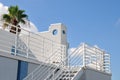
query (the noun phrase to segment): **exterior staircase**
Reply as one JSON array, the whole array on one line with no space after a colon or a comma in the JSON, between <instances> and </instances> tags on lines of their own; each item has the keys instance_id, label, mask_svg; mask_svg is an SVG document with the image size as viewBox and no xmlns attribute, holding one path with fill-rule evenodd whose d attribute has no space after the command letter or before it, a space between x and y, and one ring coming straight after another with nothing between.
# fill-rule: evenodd
<instances>
[{"instance_id":1,"label":"exterior staircase","mask_svg":"<svg viewBox=\"0 0 120 80\"><path fill-rule=\"evenodd\" d=\"M68 61L68 57L67 56L65 60L60 62L61 63L55 64L57 63L49 64L50 63L44 64L46 63L40 64L40 66L39 67L35 69L32 73L28 74L29 75L25 78L23 79L26 80L73 80L74 78L77 74L81 68L82 67L77 66L77 67L68 66L62 63L64 63L67 59ZM72 53L74 54L70 54L69 57L72 56L74 56L77 52L78 54L78 52L80 48L79 46L77 49L76 47L76 50ZM55 53L54 52L54 57L56 57ZM73 63L76 64L76 61ZM71 62L72 63L74 60ZM48 58L47 60L49 60ZM52 56L53 58L53 55Z\"/></svg>"},{"instance_id":2,"label":"exterior staircase","mask_svg":"<svg viewBox=\"0 0 120 80\"><path fill-rule=\"evenodd\" d=\"M60 74L56 80L72 80L76 74L77 74L78 70L66 70L64 71Z\"/></svg>"},{"instance_id":3,"label":"exterior staircase","mask_svg":"<svg viewBox=\"0 0 120 80\"><path fill-rule=\"evenodd\" d=\"M58 64L52 63L54 64L49 64L43 65L43 68L39 67L30 74L28 74L28 76L23 80L77 80L84 79L83 74L85 77L84 73L85 75L85 68L87 71L87 68L94 69L94 70L99 72L99 71L101 72L110 73L110 67L108 62L110 62L110 58L109 58L110 56L108 54L104 53L95 47L91 47L86 44L82 44L75 49L72 53L67 56L65 60ZM68 65L61 64L68 59ZM100 59L100 56L104 56L102 57ZM47 66L47 68L44 67ZM102 65L104 66L101 66Z\"/></svg>"}]
</instances>

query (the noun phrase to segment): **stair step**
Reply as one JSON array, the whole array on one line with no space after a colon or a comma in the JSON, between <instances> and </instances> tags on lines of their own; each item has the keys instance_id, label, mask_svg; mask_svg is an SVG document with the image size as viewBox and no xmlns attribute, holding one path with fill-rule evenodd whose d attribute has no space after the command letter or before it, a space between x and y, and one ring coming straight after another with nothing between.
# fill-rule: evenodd
<instances>
[{"instance_id":1,"label":"stair step","mask_svg":"<svg viewBox=\"0 0 120 80\"><path fill-rule=\"evenodd\" d=\"M77 73L77 71L64 71L64 73Z\"/></svg>"}]
</instances>

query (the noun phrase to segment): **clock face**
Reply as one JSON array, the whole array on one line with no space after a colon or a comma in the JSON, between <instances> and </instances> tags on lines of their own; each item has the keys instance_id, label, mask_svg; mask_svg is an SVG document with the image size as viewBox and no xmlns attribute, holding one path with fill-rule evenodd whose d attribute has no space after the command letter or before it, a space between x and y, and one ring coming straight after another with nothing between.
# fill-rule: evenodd
<instances>
[{"instance_id":1,"label":"clock face","mask_svg":"<svg viewBox=\"0 0 120 80\"><path fill-rule=\"evenodd\" d=\"M57 29L54 29L52 33L53 35L57 35L58 31Z\"/></svg>"}]
</instances>

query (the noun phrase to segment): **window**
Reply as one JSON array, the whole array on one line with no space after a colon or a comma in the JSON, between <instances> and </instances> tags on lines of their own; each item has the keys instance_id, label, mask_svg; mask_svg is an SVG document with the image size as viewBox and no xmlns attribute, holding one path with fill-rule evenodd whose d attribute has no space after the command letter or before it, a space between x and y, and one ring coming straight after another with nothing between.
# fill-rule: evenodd
<instances>
[{"instance_id":1,"label":"window","mask_svg":"<svg viewBox=\"0 0 120 80\"><path fill-rule=\"evenodd\" d=\"M11 53L13 55L15 55L15 46L12 46ZM16 53L18 53L18 50L16 50Z\"/></svg>"},{"instance_id":2,"label":"window","mask_svg":"<svg viewBox=\"0 0 120 80\"><path fill-rule=\"evenodd\" d=\"M54 29L52 33L54 34L52 35L57 35L58 31L57 29Z\"/></svg>"},{"instance_id":3,"label":"window","mask_svg":"<svg viewBox=\"0 0 120 80\"><path fill-rule=\"evenodd\" d=\"M65 30L63 30L62 33L65 34L66 34Z\"/></svg>"}]
</instances>

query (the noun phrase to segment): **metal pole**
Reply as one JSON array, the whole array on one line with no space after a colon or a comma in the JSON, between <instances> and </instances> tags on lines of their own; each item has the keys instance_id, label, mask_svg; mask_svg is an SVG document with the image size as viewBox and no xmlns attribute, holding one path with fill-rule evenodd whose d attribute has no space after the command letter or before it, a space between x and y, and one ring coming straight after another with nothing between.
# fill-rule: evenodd
<instances>
[{"instance_id":1,"label":"metal pole","mask_svg":"<svg viewBox=\"0 0 120 80\"><path fill-rule=\"evenodd\" d=\"M85 53L85 43L83 43L83 67L87 66L86 65Z\"/></svg>"},{"instance_id":2,"label":"metal pole","mask_svg":"<svg viewBox=\"0 0 120 80\"><path fill-rule=\"evenodd\" d=\"M71 80L70 73L70 69L71 69L70 65L70 55L68 59L69 59L68 61L69 63L68 67L69 65L69 80Z\"/></svg>"},{"instance_id":3,"label":"metal pole","mask_svg":"<svg viewBox=\"0 0 120 80\"><path fill-rule=\"evenodd\" d=\"M45 63L45 55L44 57L45 53L44 44L45 42L43 37L43 60Z\"/></svg>"},{"instance_id":4,"label":"metal pole","mask_svg":"<svg viewBox=\"0 0 120 80\"><path fill-rule=\"evenodd\" d=\"M16 31L15 38L15 56L17 54L17 50L18 38L18 27L14 26L16 29L15 33Z\"/></svg>"},{"instance_id":5,"label":"metal pole","mask_svg":"<svg viewBox=\"0 0 120 80\"><path fill-rule=\"evenodd\" d=\"M30 32L28 32L27 43L27 58L29 58L29 53L30 45L29 47L30 37Z\"/></svg>"},{"instance_id":6,"label":"metal pole","mask_svg":"<svg viewBox=\"0 0 120 80\"><path fill-rule=\"evenodd\" d=\"M30 47L29 42L30 44L30 32L28 31L27 44L27 55L26 55L28 59L29 57L29 51ZM32 27L30 25L30 20L28 20L28 27Z\"/></svg>"}]
</instances>

